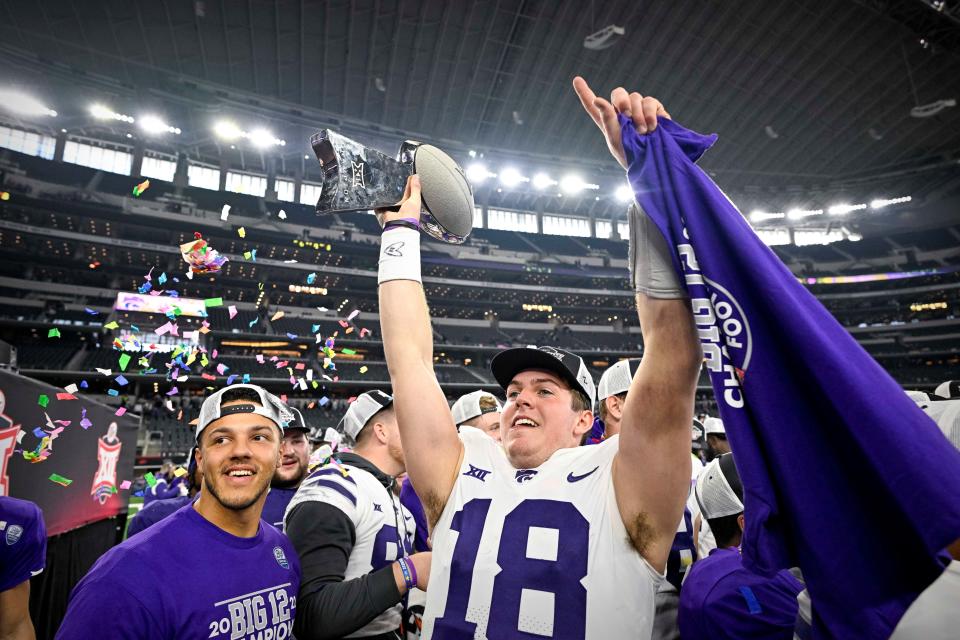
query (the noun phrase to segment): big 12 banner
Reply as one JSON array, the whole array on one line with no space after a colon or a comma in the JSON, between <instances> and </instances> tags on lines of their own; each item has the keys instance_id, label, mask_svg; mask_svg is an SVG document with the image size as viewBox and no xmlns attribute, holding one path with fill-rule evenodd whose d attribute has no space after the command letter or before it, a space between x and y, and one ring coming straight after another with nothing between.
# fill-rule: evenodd
<instances>
[{"instance_id":1,"label":"big 12 banner","mask_svg":"<svg viewBox=\"0 0 960 640\"><path fill-rule=\"evenodd\" d=\"M0 370L0 494L31 501L40 506L50 536L126 512L128 492L119 488L123 480L132 480L138 425L137 419L129 415L117 416L115 409L24 376Z\"/></svg>"}]
</instances>

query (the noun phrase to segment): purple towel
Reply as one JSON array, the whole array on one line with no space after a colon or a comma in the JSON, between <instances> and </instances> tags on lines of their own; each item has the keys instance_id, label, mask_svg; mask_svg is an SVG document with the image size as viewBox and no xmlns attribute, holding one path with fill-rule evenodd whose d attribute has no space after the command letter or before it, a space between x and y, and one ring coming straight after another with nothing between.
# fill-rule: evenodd
<instances>
[{"instance_id":1,"label":"purple towel","mask_svg":"<svg viewBox=\"0 0 960 640\"><path fill-rule=\"evenodd\" d=\"M628 176L640 205L676 249L674 265L685 276L711 380L744 486L746 524L742 548L745 566L766 576L795 565L802 569L814 607L813 633L816 638L888 638L908 605L943 571L937 553L960 536L960 456L936 426L759 239L736 208L695 162L717 139L697 134L661 117L653 134L639 136L629 120L621 116L622 139L629 164Z\"/></svg>"}]
</instances>

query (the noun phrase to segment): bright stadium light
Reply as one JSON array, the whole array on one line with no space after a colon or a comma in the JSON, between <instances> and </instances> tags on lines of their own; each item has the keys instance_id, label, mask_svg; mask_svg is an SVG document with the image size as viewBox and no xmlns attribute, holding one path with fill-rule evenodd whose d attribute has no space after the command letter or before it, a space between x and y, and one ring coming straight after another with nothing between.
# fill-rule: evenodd
<instances>
[{"instance_id":1,"label":"bright stadium light","mask_svg":"<svg viewBox=\"0 0 960 640\"><path fill-rule=\"evenodd\" d=\"M231 121L225 120L220 120L214 126L214 131L217 136L228 141L234 140L243 136L243 132L236 124Z\"/></svg>"},{"instance_id":2,"label":"bright stadium light","mask_svg":"<svg viewBox=\"0 0 960 640\"><path fill-rule=\"evenodd\" d=\"M783 219L787 215L782 212L767 212L759 210L754 210L749 215L751 222L759 222L774 219Z\"/></svg>"},{"instance_id":3,"label":"bright stadium light","mask_svg":"<svg viewBox=\"0 0 960 640\"><path fill-rule=\"evenodd\" d=\"M157 116L153 115L147 115L139 118L138 123L142 130L148 134L157 135L167 133L179 135L181 131L180 129L169 125Z\"/></svg>"},{"instance_id":4,"label":"bright stadium light","mask_svg":"<svg viewBox=\"0 0 960 640\"><path fill-rule=\"evenodd\" d=\"M49 108L36 98L14 90L6 89L0 89L0 104L7 110L16 114L26 116L43 116L56 117L58 113L54 110Z\"/></svg>"},{"instance_id":5,"label":"bright stadium light","mask_svg":"<svg viewBox=\"0 0 960 640\"><path fill-rule=\"evenodd\" d=\"M570 194L578 193L587 187L586 183L577 175L570 174L563 177L560 181L560 187L563 192Z\"/></svg>"},{"instance_id":6,"label":"bright stadium light","mask_svg":"<svg viewBox=\"0 0 960 640\"><path fill-rule=\"evenodd\" d=\"M529 181L529 178L523 177L516 168L508 167L500 172L499 178L504 187L513 187L523 182Z\"/></svg>"},{"instance_id":7,"label":"bright stadium light","mask_svg":"<svg viewBox=\"0 0 960 640\"><path fill-rule=\"evenodd\" d=\"M797 208L787 211L786 217L791 220L797 220L808 217L819 215L823 213L823 209L808 210L804 210Z\"/></svg>"},{"instance_id":8,"label":"bright stadium light","mask_svg":"<svg viewBox=\"0 0 960 640\"><path fill-rule=\"evenodd\" d=\"M467 178L471 183L478 184L482 183L488 178L493 176L482 163L473 163L467 167L465 174Z\"/></svg>"},{"instance_id":9,"label":"bright stadium light","mask_svg":"<svg viewBox=\"0 0 960 640\"><path fill-rule=\"evenodd\" d=\"M246 135L253 145L260 148L266 148L275 145L280 145L282 141L274 137L271 132L263 128L258 128Z\"/></svg>"},{"instance_id":10,"label":"bright stadium light","mask_svg":"<svg viewBox=\"0 0 960 640\"><path fill-rule=\"evenodd\" d=\"M615 196L618 201L623 202L631 202L634 198L634 193L632 187L629 185L622 185L616 189Z\"/></svg>"},{"instance_id":11,"label":"bright stadium light","mask_svg":"<svg viewBox=\"0 0 960 640\"><path fill-rule=\"evenodd\" d=\"M837 216L840 215L844 215L853 211L862 210L867 208L867 204L857 204L853 205L849 204L837 204L830 206L827 210L828 214Z\"/></svg>"},{"instance_id":12,"label":"bright stadium light","mask_svg":"<svg viewBox=\"0 0 960 640\"><path fill-rule=\"evenodd\" d=\"M134 118L128 115L118 113L109 108L96 102L89 107L89 112L94 118L102 120L115 120L130 123L135 122Z\"/></svg>"},{"instance_id":13,"label":"bright stadium light","mask_svg":"<svg viewBox=\"0 0 960 640\"><path fill-rule=\"evenodd\" d=\"M910 202L913 198L910 196L901 197L890 199L875 199L870 204L871 209L879 209L890 205Z\"/></svg>"},{"instance_id":14,"label":"bright stadium light","mask_svg":"<svg viewBox=\"0 0 960 640\"><path fill-rule=\"evenodd\" d=\"M556 181L552 180L547 174L540 172L535 175L532 180L532 183L535 189L542 190L557 184Z\"/></svg>"}]
</instances>

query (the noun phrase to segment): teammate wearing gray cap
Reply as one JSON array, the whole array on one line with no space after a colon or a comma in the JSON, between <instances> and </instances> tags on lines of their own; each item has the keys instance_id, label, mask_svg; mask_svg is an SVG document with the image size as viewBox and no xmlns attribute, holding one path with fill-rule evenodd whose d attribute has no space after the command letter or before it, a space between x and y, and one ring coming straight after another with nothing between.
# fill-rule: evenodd
<instances>
[{"instance_id":1,"label":"teammate wearing gray cap","mask_svg":"<svg viewBox=\"0 0 960 640\"><path fill-rule=\"evenodd\" d=\"M298 640L311 640L343 637L394 640L401 624L402 598L413 587L425 588L430 573L430 553L411 554L415 529L414 518L401 504L392 490L396 476L404 472L404 455L391 396L379 390L362 393L350 406L339 426L347 437L355 443L353 453L339 453L339 460L313 470L303 482L288 507L284 520L284 529L297 550L304 570L295 631Z\"/></svg>"},{"instance_id":2,"label":"teammate wearing gray cap","mask_svg":"<svg viewBox=\"0 0 960 640\"><path fill-rule=\"evenodd\" d=\"M707 417L703 422L705 438L705 454L708 461L709 461L720 455L732 452L731 448L726 436L724 423L720 418L712 417Z\"/></svg>"},{"instance_id":3,"label":"teammate wearing gray cap","mask_svg":"<svg viewBox=\"0 0 960 640\"><path fill-rule=\"evenodd\" d=\"M236 384L211 394L202 404L196 430L198 467L202 469L202 486L197 500L104 554L73 590L69 606L56 638L63 640L96 637L156 639L210 637L212 628L225 637L261 637L282 638L291 636L301 572L294 548L283 534L262 522L260 516L271 479L280 462L281 429L292 417L280 400L257 385Z\"/></svg>"},{"instance_id":4,"label":"teammate wearing gray cap","mask_svg":"<svg viewBox=\"0 0 960 640\"><path fill-rule=\"evenodd\" d=\"M499 424L502 407L500 401L490 393L482 390L478 390L461 396L451 407L451 414L457 427L467 426L479 429L499 443L501 440Z\"/></svg>"},{"instance_id":5,"label":"teammate wearing gray cap","mask_svg":"<svg viewBox=\"0 0 960 640\"><path fill-rule=\"evenodd\" d=\"M470 429L458 434L433 370L432 330L420 272L419 235L416 230L390 224L382 236L378 275L382 336L410 477L431 521L434 561L423 626L426 637L494 639L524 637L615 638L650 637L656 594L690 486L690 433L696 384L703 358L684 286L674 272L671 253L661 234L640 210L629 215L631 234L631 274L645 350L624 406L621 433L593 447L578 446L593 424L594 384L582 359L560 348L512 349L499 353L491 363L492 373L507 395L500 425L503 446ZM617 89L610 103L595 96L579 77L574 84L584 107L604 133L609 150L626 167L617 110L645 132L657 127L657 117L668 117L659 101ZM411 178L398 211L383 211L386 222L418 218L423 205L418 178Z\"/></svg>"},{"instance_id":6,"label":"teammate wearing gray cap","mask_svg":"<svg viewBox=\"0 0 960 640\"><path fill-rule=\"evenodd\" d=\"M288 407L294 418L284 427L280 450L281 458L281 465L274 474L264 507L262 518L280 530L283 525L283 517L287 507L307 473L310 448L308 437L310 430L301 411L292 407Z\"/></svg>"}]
</instances>

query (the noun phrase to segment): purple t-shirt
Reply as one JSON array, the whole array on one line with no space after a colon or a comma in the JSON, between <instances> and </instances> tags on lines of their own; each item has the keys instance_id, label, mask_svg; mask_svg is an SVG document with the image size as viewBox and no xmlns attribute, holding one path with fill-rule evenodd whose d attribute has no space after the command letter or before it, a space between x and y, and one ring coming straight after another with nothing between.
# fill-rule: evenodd
<instances>
[{"instance_id":1,"label":"purple t-shirt","mask_svg":"<svg viewBox=\"0 0 960 640\"><path fill-rule=\"evenodd\" d=\"M130 520L127 530L127 536L128 538L140 532L157 523L176 512L184 506L193 502L194 498L187 496L183 496L161 500L156 500L145 506Z\"/></svg>"},{"instance_id":2,"label":"purple t-shirt","mask_svg":"<svg viewBox=\"0 0 960 640\"><path fill-rule=\"evenodd\" d=\"M413 516L416 524L416 530L414 544L414 551L419 552L431 551L431 548L428 542L428 527L424 509L422 503L413 488L408 477L404 482L401 488L400 499L401 504L407 508Z\"/></svg>"},{"instance_id":3,"label":"purple t-shirt","mask_svg":"<svg viewBox=\"0 0 960 640\"><path fill-rule=\"evenodd\" d=\"M145 531L115 547L102 556L72 592L67 612L56 638L62 640L83 639L96 635L119 639L220 638L226 640L265 638L280 640L291 637L301 576L298 558L288 538L261 520L257 535L246 539L229 534L203 518L190 504Z\"/></svg>"},{"instance_id":4,"label":"purple t-shirt","mask_svg":"<svg viewBox=\"0 0 960 640\"><path fill-rule=\"evenodd\" d=\"M0 496L0 592L11 589L43 571L45 564L47 537L42 513L37 505L31 502L10 497Z\"/></svg>"},{"instance_id":5,"label":"purple t-shirt","mask_svg":"<svg viewBox=\"0 0 960 640\"><path fill-rule=\"evenodd\" d=\"M288 489L271 488L268 493L262 512L261 519L277 528L281 532L283 529L283 518L287 507L291 499L296 494L297 488Z\"/></svg>"},{"instance_id":6,"label":"purple t-shirt","mask_svg":"<svg viewBox=\"0 0 960 640\"><path fill-rule=\"evenodd\" d=\"M743 567L740 552L734 548L716 548L708 557L693 564L681 590L678 617L679 629L683 640L764 639L792 640L798 609L797 596L804 586L788 571L781 571L771 578L758 575Z\"/></svg>"}]
</instances>

